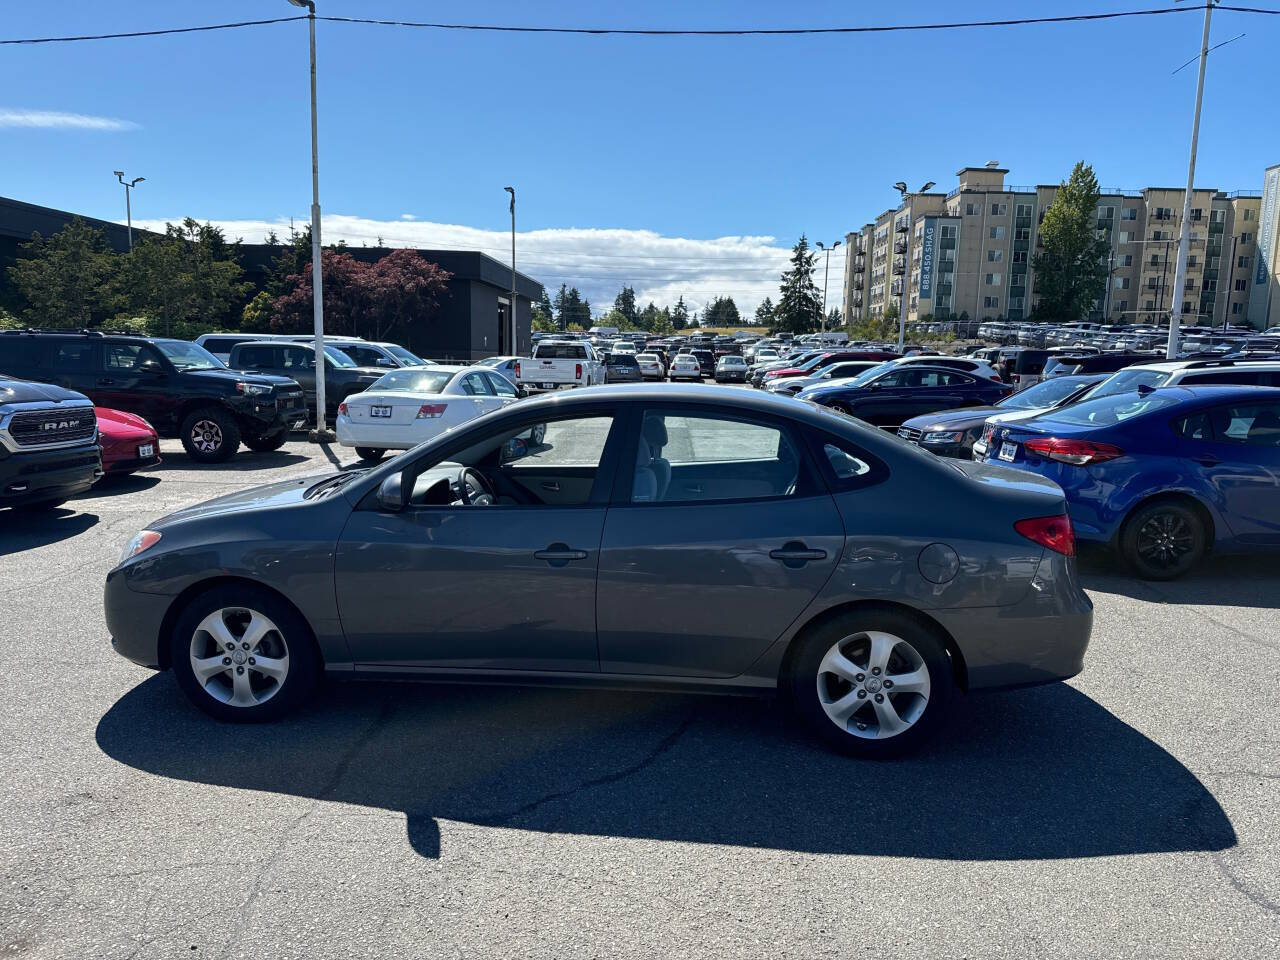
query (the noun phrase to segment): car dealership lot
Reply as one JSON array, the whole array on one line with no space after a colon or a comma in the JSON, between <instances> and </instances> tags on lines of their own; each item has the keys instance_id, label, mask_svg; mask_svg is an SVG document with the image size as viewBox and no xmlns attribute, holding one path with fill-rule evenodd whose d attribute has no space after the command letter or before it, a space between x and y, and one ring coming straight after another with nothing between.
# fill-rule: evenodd
<instances>
[{"instance_id":1,"label":"car dealership lot","mask_svg":"<svg viewBox=\"0 0 1280 960\"><path fill-rule=\"evenodd\" d=\"M126 540L149 520L173 509L249 485L353 464L352 451L290 442L278 452L196 467L175 441L162 442L163 466L95 490L50 518L0 514L0 593L4 601L0 813L0 956L726 956L1005 955L1262 957L1280 949L1280 560L1239 558L1210 562L1177 584L1141 584L1099 558L1081 564L1097 611L1085 674L1066 684L963 700L938 744L901 762L861 763L822 750L765 702L634 693L372 684L345 685L279 726L220 726L187 704L171 678L135 667L111 653L102 621L101 582Z\"/></svg>"}]
</instances>

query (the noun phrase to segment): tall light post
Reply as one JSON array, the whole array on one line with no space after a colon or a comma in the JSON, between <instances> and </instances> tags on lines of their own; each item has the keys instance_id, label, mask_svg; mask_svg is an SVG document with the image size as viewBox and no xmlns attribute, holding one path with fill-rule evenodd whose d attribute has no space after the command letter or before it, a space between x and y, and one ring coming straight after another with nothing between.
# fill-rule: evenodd
<instances>
[{"instance_id":1,"label":"tall light post","mask_svg":"<svg viewBox=\"0 0 1280 960\"><path fill-rule=\"evenodd\" d=\"M893 185L899 192L904 206L908 206L908 228L906 232L906 247L903 253L904 259L904 269L898 305L898 350L900 354L904 351L905 341L905 298L907 283L907 267L910 257L911 217L910 202L918 195L926 192L936 185L934 181L926 182L917 192L909 192L905 181L898 181Z\"/></svg>"},{"instance_id":2,"label":"tall light post","mask_svg":"<svg viewBox=\"0 0 1280 960\"><path fill-rule=\"evenodd\" d=\"M135 187L139 183L144 181L145 177L138 177L128 181L124 179L123 171L113 171L117 177L119 182L124 186L126 198L127 226L129 253L133 251L133 243L131 217L131 189Z\"/></svg>"},{"instance_id":3,"label":"tall light post","mask_svg":"<svg viewBox=\"0 0 1280 960\"><path fill-rule=\"evenodd\" d=\"M509 307L510 334L509 349L511 354L518 354L518 326L516 306L516 239L515 216L515 189L511 186L505 186L504 191L510 193L511 239L511 285Z\"/></svg>"},{"instance_id":4,"label":"tall light post","mask_svg":"<svg viewBox=\"0 0 1280 960\"><path fill-rule=\"evenodd\" d=\"M318 134L316 74L315 9L314 0L289 0L290 4L308 10L310 69L310 113L311 125L312 197L311 214L313 286L313 307L316 397L316 429L309 435L312 442L328 442L336 439L336 435L328 429L326 417L324 336L323 329L323 296L321 222L318 170Z\"/></svg>"},{"instance_id":5,"label":"tall light post","mask_svg":"<svg viewBox=\"0 0 1280 960\"><path fill-rule=\"evenodd\" d=\"M1183 307L1189 248L1190 217L1204 82L1210 34L1211 16L1214 0L1205 0L1202 38L1188 167L1188 173L1179 238L1167 346L1167 359L1176 359L1179 352L1179 325Z\"/></svg>"},{"instance_id":6,"label":"tall light post","mask_svg":"<svg viewBox=\"0 0 1280 960\"><path fill-rule=\"evenodd\" d=\"M826 255L826 260L824 268L824 278L822 308L822 315L820 327L822 333L826 333L827 315L827 296L829 272L830 255L835 249L841 245L841 241L837 241L828 247L823 245L822 241L817 241L816 245L818 249L824 251Z\"/></svg>"}]
</instances>

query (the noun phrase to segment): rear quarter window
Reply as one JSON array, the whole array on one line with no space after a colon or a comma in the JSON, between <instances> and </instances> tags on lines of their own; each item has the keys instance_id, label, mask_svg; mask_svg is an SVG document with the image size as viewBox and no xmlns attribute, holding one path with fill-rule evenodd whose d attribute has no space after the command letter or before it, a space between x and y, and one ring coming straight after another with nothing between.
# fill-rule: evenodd
<instances>
[{"instance_id":1,"label":"rear quarter window","mask_svg":"<svg viewBox=\"0 0 1280 960\"><path fill-rule=\"evenodd\" d=\"M534 359L552 359L583 360L587 359L587 351L583 346L568 344L544 344L535 348Z\"/></svg>"},{"instance_id":2,"label":"rear quarter window","mask_svg":"<svg viewBox=\"0 0 1280 960\"><path fill-rule=\"evenodd\" d=\"M41 341L26 336L11 336L9 337L0 337L0 372L14 374L33 371L39 367L44 345Z\"/></svg>"}]
</instances>

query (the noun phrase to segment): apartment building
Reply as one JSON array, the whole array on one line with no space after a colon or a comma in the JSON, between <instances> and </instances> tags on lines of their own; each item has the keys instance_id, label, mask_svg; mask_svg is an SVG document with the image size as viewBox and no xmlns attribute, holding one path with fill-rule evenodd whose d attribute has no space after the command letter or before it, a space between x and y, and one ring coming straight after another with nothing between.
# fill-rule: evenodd
<instances>
[{"instance_id":1,"label":"apartment building","mask_svg":"<svg viewBox=\"0 0 1280 960\"><path fill-rule=\"evenodd\" d=\"M1257 235L1248 307L1249 322L1257 328L1264 329L1280 325L1280 164L1266 168L1257 223Z\"/></svg>"},{"instance_id":2,"label":"apartment building","mask_svg":"<svg viewBox=\"0 0 1280 960\"><path fill-rule=\"evenodd\" d=\"M911 320L926 316L1021 320L1036 308L1034 258L1042 246L1038 229L1057 192L1057 185L1017 186L1004 183L1008 170L993 164L959 169L957 187L946 194L916 194L846 237L851 253L846 262L844 309L847 317L881 316L892 303ZM1107 242L1111 277L1090 319L1159 323L1170 311L1184 192L1181 188L1150 187L1140 190L1103 190L1098 204L1096 230ZM1243 324L1248 318L1257 267L1261 193L1193 190L1184 318L1187 322ZM1272 238L1280 222L1280 165L1276 169ZM1272 243L1270 257L1274 266L1280 244Z\"/></svg>"}]
</instances>

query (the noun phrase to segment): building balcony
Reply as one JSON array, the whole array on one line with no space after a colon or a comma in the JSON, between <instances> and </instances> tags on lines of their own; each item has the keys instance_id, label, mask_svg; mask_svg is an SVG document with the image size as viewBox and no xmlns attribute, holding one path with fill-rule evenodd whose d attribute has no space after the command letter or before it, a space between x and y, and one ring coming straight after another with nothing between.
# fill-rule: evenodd
<instances>
[{"instance_id":1,"label":"building balcony","mask_svg":"<svg viewBox=\"0 0 1280 960\"><path fill-rule=\"evenodd\" d=\"M953 250L957 247L957 242L956 238L952 237L950 238L943 238L938 241L938 247L942 250Z\"/></svg>"},{"instance_id":2,"label":"building balcony","mask_svg":"<svg viewBox=\"0 0 1280 960\"><path fill-rule=\"evenodd\" d=\"M908 232L910 228L910 224L908 220L903 220L895 225L895 232L904 234Z\"/></svg>"},{"instance_id":3,"label":"building balcony","mask_svg":"<svg viewBox=\"0 0 1280 960\"><path fill-rule=\"evenodd\" d=\"M853 288L858 291L863 290L865 285L863 277L859 276L853 280Z\"/></svg>"},{"instance_id":4,"label":"building balcony","mask_svg":"<svg viewBox=\"0 0 1280 960\"><path fill-rule=\"evenodd\" d=\"M1225 228L1225 223L1222 221L1210 221L1208 227L1209 233L1223 233Z\"/></svg>"},{"instance_id":5,"label":"building balcony","mask_svg":"<svg viewBox=\"0 0 1280 960\"><path fill-rule=\"evenodd\" d=\"M890 286L890 293L894 295L898 295L902 294L904 288L904 284L902 280L894 280Z\"/></svg>"},{"instance_id":6,"label":"building balcony","mask_svg":"<svg viewBox=\"0 0 1280 960\"><path fill-rule=\"evenodd\" d=\"M893 249L895 253L900 254L905 253L909 244L905 238L900 238L895 241L893 245Z\"/></svg>"},{"instance_id":7,"label":"building balcony","mask_svg":"<svg viewBox=\"0 0 1280 960\"><path fill-rule=\"evenodd\" d=\"M1015 217L1014 225L1015 229L1020 228L1030 229L1032 225L1032 218L1028 216L1023 216L1021 217Z\"/></svg>"}]
</instances>

